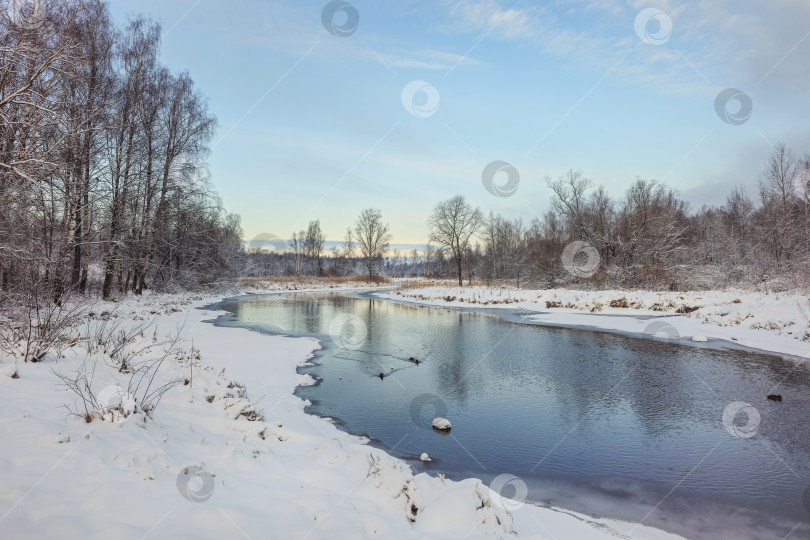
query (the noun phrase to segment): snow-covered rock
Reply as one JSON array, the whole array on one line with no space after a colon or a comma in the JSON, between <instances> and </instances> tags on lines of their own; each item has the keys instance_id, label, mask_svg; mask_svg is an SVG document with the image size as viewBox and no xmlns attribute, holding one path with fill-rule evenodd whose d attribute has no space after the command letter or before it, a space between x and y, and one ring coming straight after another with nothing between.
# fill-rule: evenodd
<instances>
[{"instance_id":1,"label":"snow-covered rock","mask_svg":"<svg viewBox=\"0 0 810 540\"><path fill-rule=\"evenodd\" d=\"M451 425L450 421L444 418L438 417L433 420L432 425L435 428L442 431L448 431L451 429Z\"/></svg>"},{"instance_id":2,"label":"snow-covered rock","mask_svg":"<svg viewBox=\"0 0 810 540\"><path fill-rule=\"evenodd\" d=\"M426 453L422 453L420 457L420 460L425 462L432 461L428 454Z\"/></svg>"}]
</instances>

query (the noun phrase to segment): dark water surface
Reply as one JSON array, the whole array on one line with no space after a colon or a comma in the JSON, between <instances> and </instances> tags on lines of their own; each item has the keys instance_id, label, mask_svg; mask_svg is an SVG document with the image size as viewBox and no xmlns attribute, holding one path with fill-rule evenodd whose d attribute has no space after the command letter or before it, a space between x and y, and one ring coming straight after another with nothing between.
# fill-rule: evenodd
<instances>
[{"instance_id":1,"label":"dark water surface","mask_svg":"<svg viewBox=\"0 0 810 540\"><path fill-rule=\"evenodd\" d=\"M770 355L672 344L605 333L516 323L491 312L415 306L357 295L320 293L252 296L225 301L217 307L231 312L216 324L249 327L265 332L321 338L324 349L315 356L315 366L301 369L321 381L315 386L299 388L296 394L313 402L309 412L335 418L346 431L371 437L374 444L411 461L414 468L455 478L478 477L488 483L503 472L515 475L528 487L528 501L571 509L592 515L637 521L695 538L810 538L810 370L801 362ZM752 418L743 412L724 424L723 411L734 401L752 405ZM437 413L451 420L453 430L445 437L431 430L430 422ZM771 392L783 395L781 404L765 399ZM425 451L434 460L423 464L417 457ZM419 358L418 366L407 358Z\"/></svg>"}]
</instances>

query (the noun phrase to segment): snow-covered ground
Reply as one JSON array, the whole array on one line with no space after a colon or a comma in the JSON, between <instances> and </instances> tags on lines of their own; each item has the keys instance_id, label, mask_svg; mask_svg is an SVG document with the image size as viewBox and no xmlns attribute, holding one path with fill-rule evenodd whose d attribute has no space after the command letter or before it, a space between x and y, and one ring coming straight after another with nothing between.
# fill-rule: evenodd
<instances>
[{"instance_id":1,"label":"snow-covered ground","mask_svg":"<svg viewBox=\"0 0 810 540\"><path fill-rule=\"evenodd\" d=\"M794 293L765 294L734 291L684 292L540 290L517 290L504 288L441 286L402 289L377 293L381 297L422 304L462 307L506 308L525 311L522 316L532 322L560 326L574 326L646 336L657 339L676 339L682 342L702 342L719 340L734 346L742 346L780 354L810 358L810 298L806 295Z\"/></svg>"},{"instance_id":2,"label":"snow-covered ground","mask_svg":"<svg viewBox=\"0 0 810 540\"><path fill-rule=\"evenodd\" d=\"M295 387L313 380L296 372L320 346L317 340L266 335L244 329L218 327L205 323L220 313L198 309L222 298L185 295L150 296L94 305L88 324L76 328L76 344L60 358L49 355L39 363L19 363L7 355L0 363L0 538L296 538L300 539L409 538L419 539L464 538L605 539L618 537L661 539L677 537L642 525L606 520L596 520L557 509L541 508L505 500L477 479L454 482L422 473L414 475L407 464L337 429L330 421L304 413L305 402L293 395ZM131 373L169 350L151 389L174 377L182 381L168 391L147 418L126 390L133 375L120 371L120 360L127 357ZM56 373L75 379L82 368L101 411L89 409L91 422L85 422L83 403ZM88 345L87 339L107 328L107 344ZM111 344L122 331L128 339L118 352ZM185 341L172 345L176 329L181 328ZM133 394L142 396L148 379Z\"/></svg>"}]
</instances>

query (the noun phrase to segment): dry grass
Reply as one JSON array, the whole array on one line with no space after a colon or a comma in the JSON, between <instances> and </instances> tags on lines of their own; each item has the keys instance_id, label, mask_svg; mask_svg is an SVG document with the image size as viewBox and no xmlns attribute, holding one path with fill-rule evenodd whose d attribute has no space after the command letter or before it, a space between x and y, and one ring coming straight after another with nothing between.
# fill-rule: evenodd
<instances>
[{"instance_id":1,"label":"dry grass","mask_svg":"<svg viewBox=\"0 0 810 540\"><path fill-rule=\"evenodd\" d=\"M297 284L304 285L321 284L325 285L348 284L366 284L373 283L377 285L390 283L391 280L383 276L375 276L371 279L369 276L357 275L359 276L319 277L299 276L241 277L237 281L241 284L260 286L263 284L272 283L291 285Z\"/></svg>"},{"instance_id":2,"label":"dry grass","mask_svg":"<svg viewBox=\"0 0 810 540\"><path fill-rule=\"evenodd\" d=\"M436 280L421 278L414 278L412 279L406 279L399 282L399 289L417 289L431 287L446 287L455 285L455 282L450 282L442 280Z\"/></svg>"},{"instance_id":3,"label":"dry grass","mask_svg":"<svg viewBox=\"0 0 810 540\"><path fill-rule=\"evenodd\" d=\"M609 302L610 307L613 308L628 308L630 307L629 303L625 297L623 297L618 299L614 299Z\"/></svg>"}]
</instances>

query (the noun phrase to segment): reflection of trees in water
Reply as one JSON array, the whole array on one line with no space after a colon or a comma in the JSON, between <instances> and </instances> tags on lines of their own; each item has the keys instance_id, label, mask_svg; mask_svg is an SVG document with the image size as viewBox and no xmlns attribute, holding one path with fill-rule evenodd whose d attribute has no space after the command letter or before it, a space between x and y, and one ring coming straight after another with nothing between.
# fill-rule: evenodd
<instances>
[{"instance_id":1,"label":"reflection of trees in water","mask_svg":"<svg viewBox=\"0 0 810 540\"><path fill-rule=\"evenodd\" d=\"M301 314L306 307L292 298L279 296L267 296L265 297L253 297L238 301L230 302L222 307L227 310L232 312L237 320L279 329L285 332L298 333L304 331L304 327L301 323L302 319Z\"/></svg>"},{"instance_id":2,"label":"reflection of trees in water","mask_svg":"<svg viewBox=\"0 0 810 540\"><path fill-rule=\"evenodd\" d=\"M303 332L309 334L317 334L321 332L322 326L320 323L320 307L321 299L307 295L302 295L301 299L297 298L291 302L285 302L285 306L289 304L292 313L289 324L296 332Z\"/></svg>"},{"instance_id":3,"label":"reflection of trees in water","mask_svg":"<svg viewBox=\"0 0 810 540\"><path fill-rule=\"evenodd\" d=\"M387 333L386 328L387 318L381 317L377 317L376 301L373 299L355 300L352 312L360 317L366 325L367 337L363 348L372 351L378 346L381 350L386 350L387 343L385 338Z\"/></svg>"},{"instance_id":4,"label":"reflection of trees in water","mask_svg":"<svg viewBox=\"0 0 810 540\"><path fill-rule=\"evenodd\" d=\"M622 403L627 374L632 357L625 351L620 355L603 342L599 334L576 330L542 327L532 341L540 343L540 349L533 359L532 368L545 382L549 390L554 394L560 418L567 424L578 425L579 430L589 430L607 417L618 414Z\"/></svg>"},{"instance_id":5,"label":"reflection of trees in water","mask_svg":"<svg viewBox=\"0 0 810 540\"><path fill-rule=\"evenodd\" d=\"M526 358L526 364L508 372L501 371L498 375L516 377L535 377L538 390L544 389L552 394L562 424L576 425L579 431L601 430L625 416L629 407L633 414L632 421L625 420L620 424L631 429L636 421L651 435L681 424L686 420L712 421L715 410L706 402L705 387L691 372L687 363L692 361L689 349L681 346L583 330L559 329L548 327L526 327L524 331L517 332L509 354ZM532 351L527 353L525 343L531 343Z\"/></svg>"},{"instance_id":6,"label":"reflection of trees in water","mask_svg":"<svg viewBox=\"0 0 810 540\"><path fill-rule=\"evenodd\" d=\"M623 393L640 426L650 438L670 433L674 429L686 429L699 423L714 423L717 417L717 403L712 391L692 369L690 351L682 346L652 341L635 340L627 346L634 351L632 365L628 365L629 372Z\"/></svg>"},{"instance_id":7,"label":"reflection of trees in water","mask_svg":"<svg viewBox=\"0 0 810 540\"><path fill-rule=\"evenodd\" d=\"M486 386L490 363L483 357L487 354L499 337L493 325L489 325L483 316L474 313L458 312L453 316L445 316L442 325L431 325L425 328L432 353L429 365L435 372L434 386L438 395L462 404L466 402L472 395L482 395Z\"/></svg>"},{"instance_id":8,"label":"reflection of trees in water","mask_svg":"<svg viewBox=\"0 0 810 540\"><path fill-rule=\"evenodd\" d=\"M781 358L744 351L700 349L664 343L634 340L632 346L639 351L639 365L630 375L627 396L641 425L649 435L659 435L677 429L684 430L690 425L714 425L719 433L724 429L719 420L725 406L734 401L749 401L761 412L763 419L757 435L767 438L775 434L780 441L790 440L799 431L804 431L802 414L781 415L766 399L766 395L777 385L783 393L790 387L799 395L805 395L810 384L806 370L795 370L796 363ZM810 398L800 408L806 412L810 408ZM790 380L790 374L796 374L796 379ZM806 439L806 434L794 440ZM778 413L769 416L769 410Z\"/></svg>"},{"instance_id":9,"label":"reflection of trees in water","mask_svg":"<svg viewBox=\"0 0 810 540\"><path fill-rule=\"evenodd\" d=\"M760 410L763 422L757 434L779 441L780 452L784 451L793 456L796 463L805 463L803 478L806 486L810 486L810 443L807 426L810 415L810 362L801 360L764 357L763 362L771 372L778 374L779 385L765 388L756 406ZM784 399L784 403L775 403L764 398L765 392L781 394ZM807 508L807 515L810 519L810 508Z\"/></svg>"},{"instance_id":10,"label":"reflection of trees in water","mask_svg":"<svg viewBox=\"0 0 810 540\"><path fill-rule=\"evenodd\" d=\"M674 429L684 429L691 424L712 424L723 407L711 389L712 381L707 379L708 387L696 373L696 366L716 361L712 358L714 351L693 349L677 345L595 332L558 329L552 332L554 359L546 364L550 381L561 407L561 417L568 422L580 423L579 429L601 429L607 425L630 430L640 426L648 437L659 436ZM626 414L625 406L632 412L633 418L624 420L617 425L614 421Z\"/></svg>"},{"instance_id":11,"label":"reflection of trees in water","mask_svg":"<svg viewBox=\"0 0 810 540\"><path fill-rule=\"evenodd\" d=\"M230 302L223 306L241 320L274 322L292 333L327 336L331 319L342 312L358 316L367 325L367 341L362 348L367 354L350 355L368 366L369 373L379 371L378 361L393 366L412 355L423 359L419 369L428 371L433 394L462 404L498 384L499 389L531 385L539 397L554 395L541 401L555 408L560 425L578 425L579 430L603 429L610 422L623 417L623 428L640 427L649 438L698 425L721 427L719 419L724 406L732 401L747 400L760 410L763 419L759 435L788 443L789 451L810 455L803 419L810 408L810 366L775 357L746 352L703 349L589 331L513 324L483 314L413 306L372 298L352 298L335 294L299 294L292 297L263 297ZM782 404L767 403L764 396L772 391L786 395ZM792 414L783 414L789 406ZM380 353L376 361L371 355Z\"/></svg>"}]
</instances>

